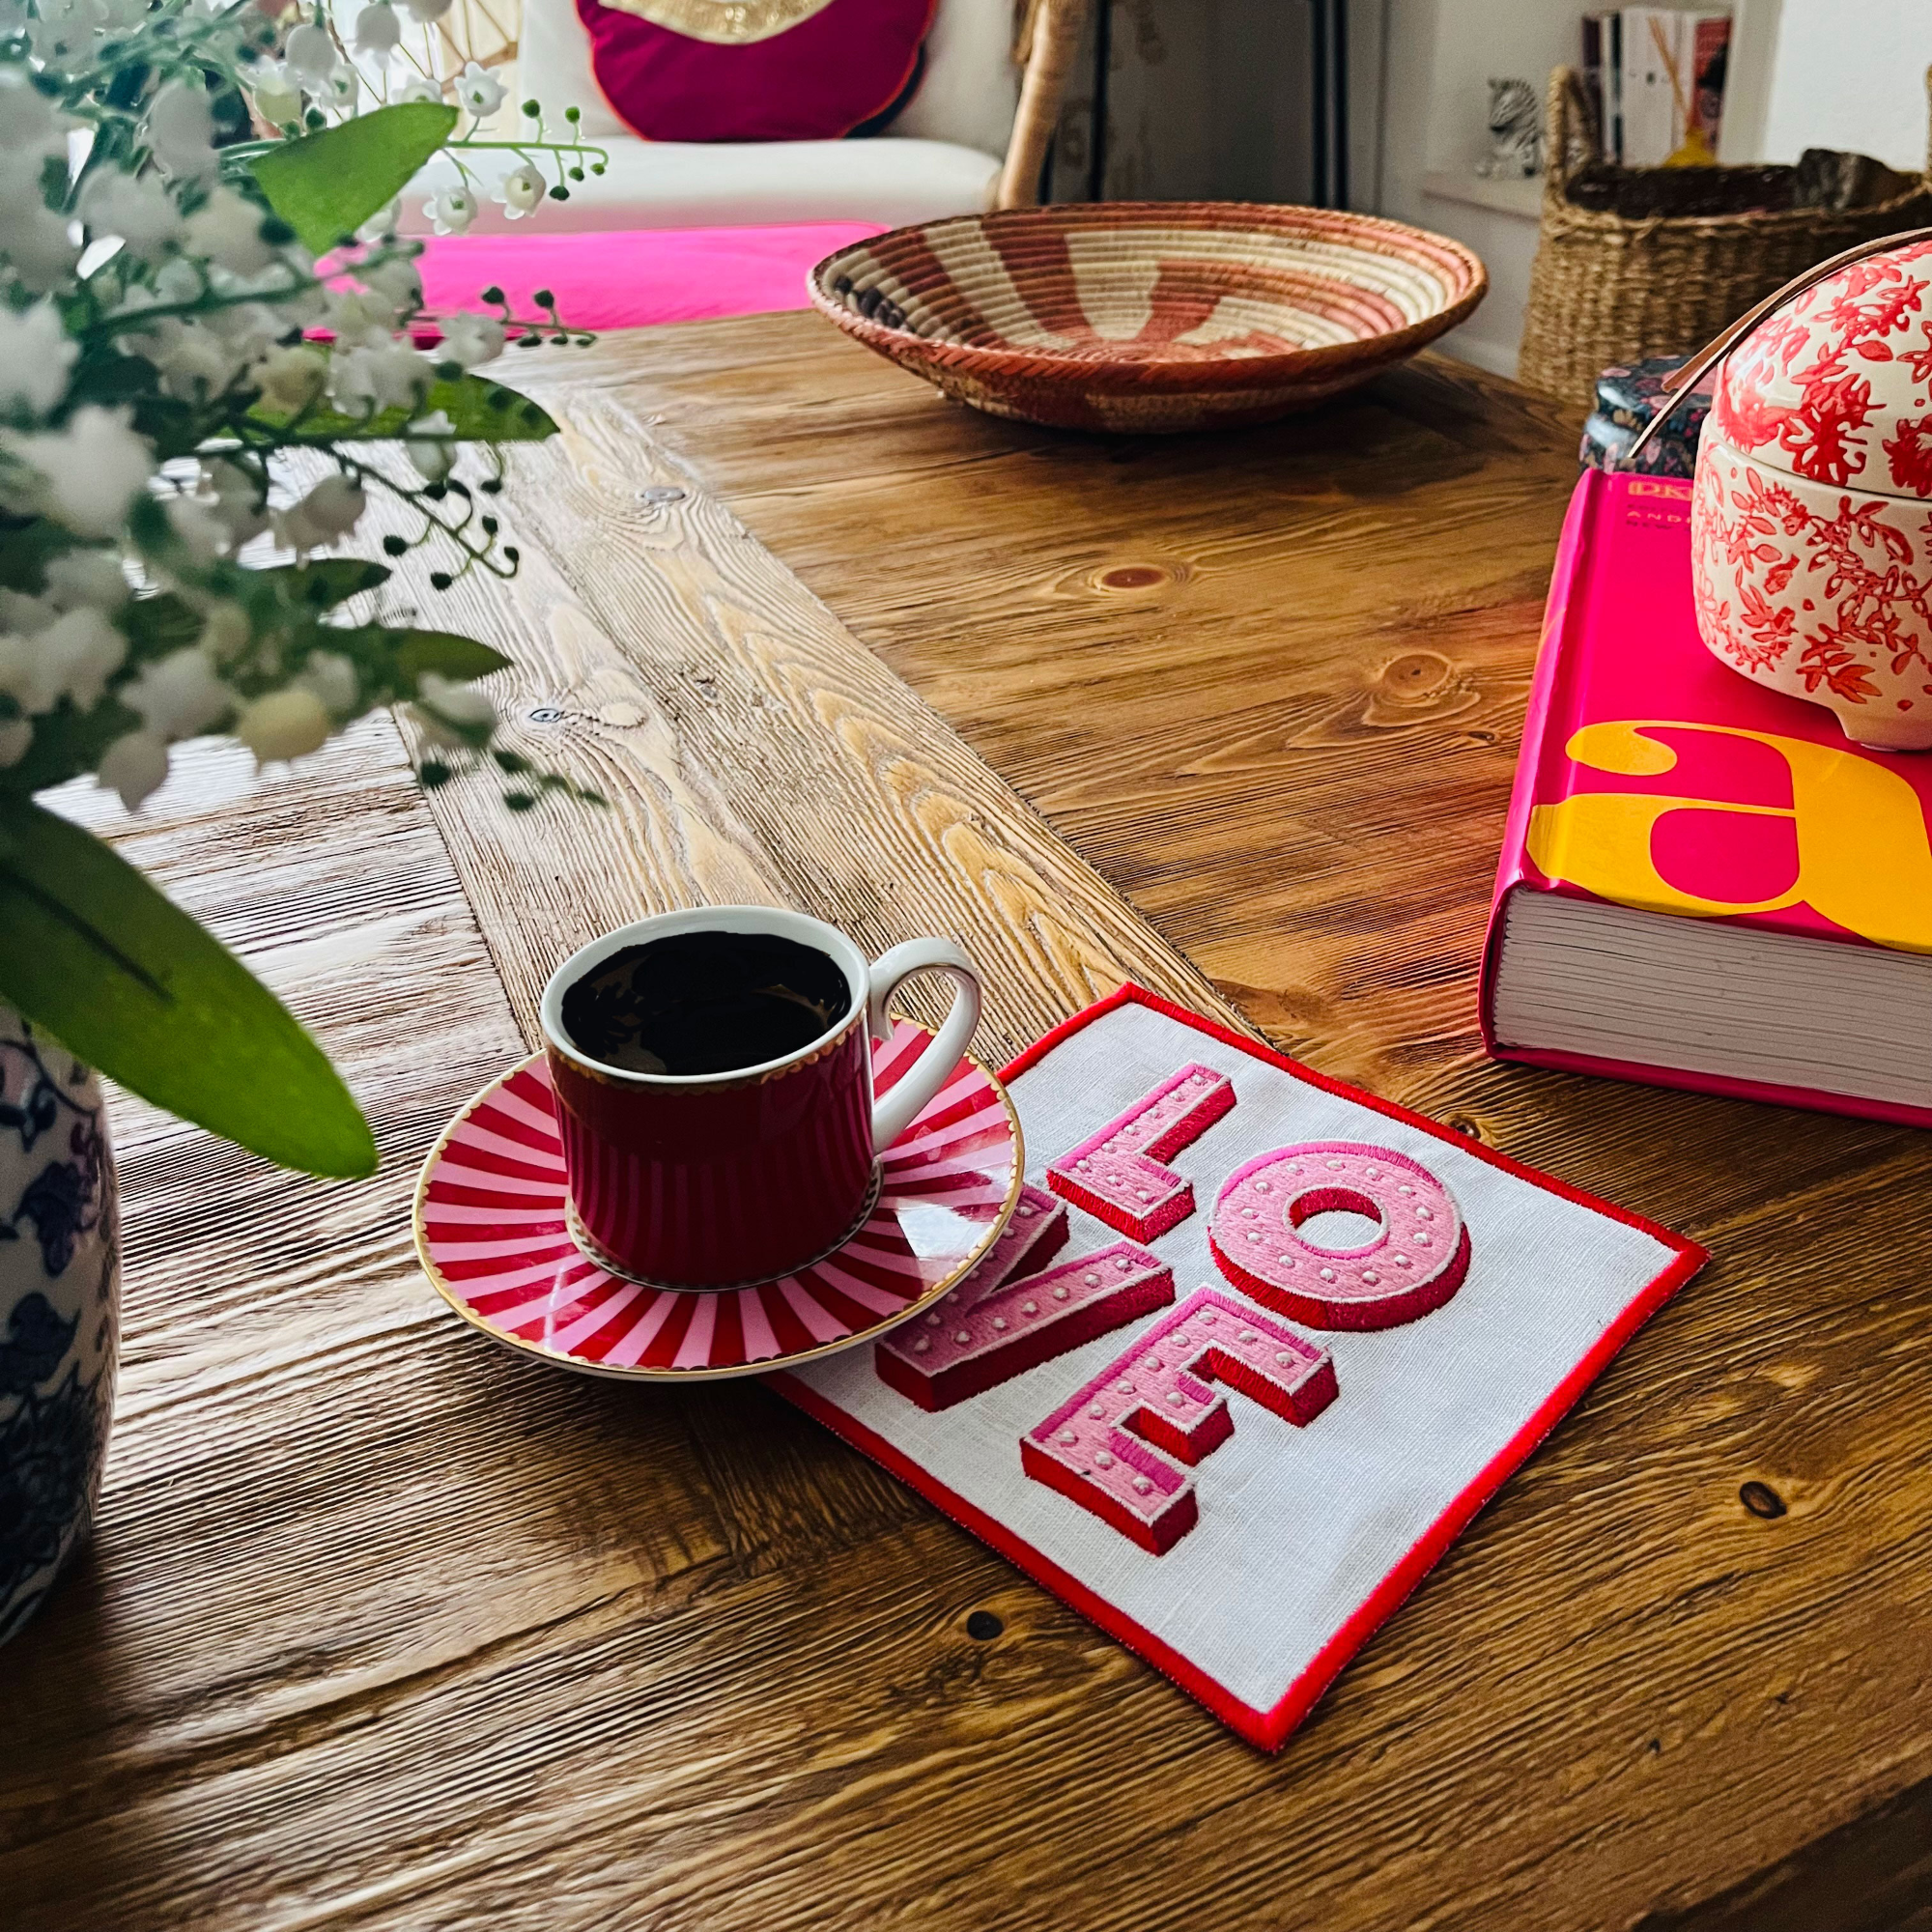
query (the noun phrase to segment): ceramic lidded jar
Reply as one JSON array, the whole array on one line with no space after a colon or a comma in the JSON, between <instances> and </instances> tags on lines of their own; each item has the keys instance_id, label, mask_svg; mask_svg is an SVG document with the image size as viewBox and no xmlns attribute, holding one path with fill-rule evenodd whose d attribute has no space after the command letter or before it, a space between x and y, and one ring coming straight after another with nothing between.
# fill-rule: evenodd
<instances>
[{"instance_id":1,"label":"ceramic lidded jar","mask_svg":"<svg viewBox=\"0 0 1932 1932\"><path fill-rule=\"evenodd\" d=\"M1920 242L1856 262L1777 308L1721 364L1697 455L1691 523L1696 614L1707 647L1731 667L1761 685L1830 707L1852 742L1882 751L1932 750L1932 243Z\"/></svg>"}]
</instances>

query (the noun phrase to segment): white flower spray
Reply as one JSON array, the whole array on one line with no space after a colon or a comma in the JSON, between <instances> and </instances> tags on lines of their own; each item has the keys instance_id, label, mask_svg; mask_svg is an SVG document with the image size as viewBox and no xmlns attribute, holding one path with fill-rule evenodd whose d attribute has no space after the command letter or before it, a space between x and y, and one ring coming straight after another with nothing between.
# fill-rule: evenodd
<instances>
[{"instance_id":1,"label":"white flower spray","mask_svg":"<svg viewBox=\"0 0 1932 1932\"><path fill-rule=\"evenodd\" d=\"M495 744L496 706L469 680L496 655L415 622L388 581L394 562L426 546L450 553L427 580L439 591L472 570L513 575L519 561L493 510L502 469L494 440L532 408L486 373L511 341L571 340L546 292L536 320L518 320L498 290L483 297L499 313L448 316L425 349L416 242L397 237L397 201L355 210L356 239L320 267L255 180L253 159L389 94L386 74L449 0L368 0L354 13L353 61L327 17L308 14L280 34L254 8L191 6L188 0L14 0L25 35L0 19L0 789L26 793L89 770L135 810L166 781L173 746L208 731L228 731L265 764L306 756L375 704L409 705L429 746L422 776L435 784L465 761L494 760L519 808L564 784ZM474 219L481 191L466 154L511 151L495 196L508 218L525 218L599 158L578 142L499 141L474 131L506 99L501 81L472 62L451 87L470 129L443 151L457 174L429 205L439 231L458 233ZM384 565L343 557L380 500ZM399 101L441 101L443 87L428 77L398 88ZM459 462L465 442L483 444L480 466Z\"/></svg>"}]
</instances>

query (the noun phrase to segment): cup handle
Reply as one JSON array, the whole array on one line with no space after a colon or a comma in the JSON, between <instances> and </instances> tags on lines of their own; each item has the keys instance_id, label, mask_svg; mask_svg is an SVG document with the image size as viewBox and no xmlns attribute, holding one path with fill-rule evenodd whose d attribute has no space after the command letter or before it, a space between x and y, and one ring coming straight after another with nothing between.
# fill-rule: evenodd
<instances>
[{"instance_id":1,"label":"cup handle","mask_svg":"<svg viewBox=\"0 0 1932 1932\"><path fill-rule=\"evenodd\" d=\"M964 1058L980 1012L981 999L978 970L957 944L937 937L913 940L891 949L869 967L868 1026L873 1037L886 1037L892 1031L886 1006L901 981L915 972L936 969L950 974L958 987L950 1010L936 1037L888 1094L875 1101L872 1118L873 1147L879 1153L890 1148L948 1082Z\"/></svg>"}]
</instances>

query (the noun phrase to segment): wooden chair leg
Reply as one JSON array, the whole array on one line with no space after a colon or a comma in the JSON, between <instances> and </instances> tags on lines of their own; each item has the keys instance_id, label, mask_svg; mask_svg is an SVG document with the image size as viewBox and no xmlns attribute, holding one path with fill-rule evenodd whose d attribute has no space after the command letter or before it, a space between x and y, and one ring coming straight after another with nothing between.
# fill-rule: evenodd
<instances>
[{"instance_id":1,"label":"wooden chair leg","mask_svg":"<svg viewBox=\"0 0 1932 1932\"><path fill-rule=\"evenodd\" d=\"M1018 107L994 204L1001 209L1037 205L1039 178L1085 24L1090 0L1036 0L1028 35L1029 44Z\"/></svg>"}]
</instances>

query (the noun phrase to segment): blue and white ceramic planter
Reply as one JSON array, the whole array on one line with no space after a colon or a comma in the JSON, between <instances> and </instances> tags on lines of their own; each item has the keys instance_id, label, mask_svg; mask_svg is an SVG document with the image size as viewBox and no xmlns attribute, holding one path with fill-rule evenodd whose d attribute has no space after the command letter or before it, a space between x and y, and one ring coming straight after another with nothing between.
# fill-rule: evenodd
<instances>
[{"instance_id":1,"label":"blue and white ceramic planter","mask_svg":"<svg viewBox=\"0 0 1932 1932\"><path fill-rule=\"evenodd\" d=\"M99 1081L92 1071L10 1009L0 1004L0 1643L23 1627L88 1533L104 1460L112 1403L117 1340L120 1268L116 1182Z\"/></svg>"}]
</instances>

